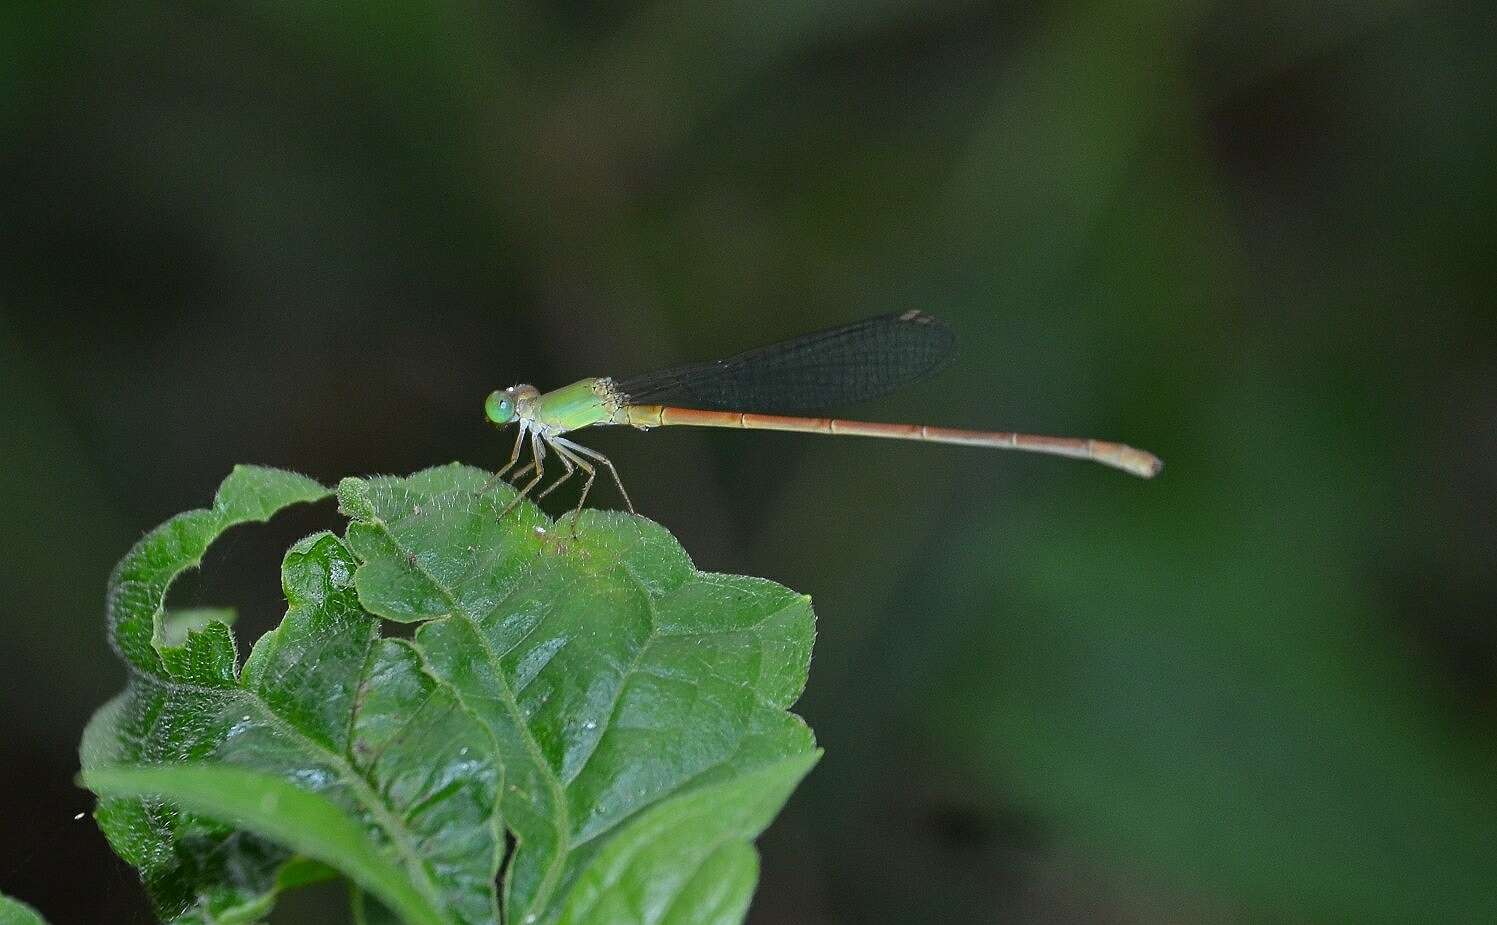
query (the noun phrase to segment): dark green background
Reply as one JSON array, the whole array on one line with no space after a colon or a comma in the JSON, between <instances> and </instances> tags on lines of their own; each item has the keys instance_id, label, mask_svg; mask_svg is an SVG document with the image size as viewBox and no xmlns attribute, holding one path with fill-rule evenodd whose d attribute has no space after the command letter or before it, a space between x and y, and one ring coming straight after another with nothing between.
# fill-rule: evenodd
<instances>
[{"instance_id":1,"label":"dark green background","mask_svg":"<svg viewBox=\"0 0 1497 925\"><path fill-rule=\"evenodd\" d=\"M928 384L860 413L880 419L1095 435L1154 449L1169 465L1153 484L1084 464L948 448L726 432L590 432L586 442L615 458L639 508L671 529L704 568L769 576L814 596L821 633L803 711L828 753L762 843L765 867L753 921L1276 922L1497 920L1497 256L1497 17L1489 3L976 3L897 0L812 5L741 0L707 3L316 4L8 3L0 17L0 671L0 885L62 922L145 920L133 874L109 854L71 780L81 724L123 679L102 638L106 572L140 533L176 511L204 504L235 461L283 465L323 478L503 459L510 443L481 421L486 390L699 360L873 313L919 307L949 320L961 335L961 361ZM278 550L336 519L328 505L232 535L174 601L242 606L242 641L279 617ZM290 902L278 921L313 921L339 901L332 890Z\"/></svg>"}]
</instances>

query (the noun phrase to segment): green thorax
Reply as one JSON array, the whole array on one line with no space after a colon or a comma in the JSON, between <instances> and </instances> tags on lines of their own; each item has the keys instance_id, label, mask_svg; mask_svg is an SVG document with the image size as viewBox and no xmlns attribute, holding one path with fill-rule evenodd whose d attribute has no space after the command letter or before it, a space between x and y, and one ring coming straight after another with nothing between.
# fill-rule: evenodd
<instances>
[{"instance_id":1,"label":"green thorax","mask_svg":"<svg viewBox=\"0 0 1497 925\"><path fill-rule=\"evenodd\" d=\"M611 423L618 410L619 403L608 379L593 378L582 380L541 395L535 401L529 418L536 424L553 433L561 433L603 423Z\"/></svg>"}]
</instances>

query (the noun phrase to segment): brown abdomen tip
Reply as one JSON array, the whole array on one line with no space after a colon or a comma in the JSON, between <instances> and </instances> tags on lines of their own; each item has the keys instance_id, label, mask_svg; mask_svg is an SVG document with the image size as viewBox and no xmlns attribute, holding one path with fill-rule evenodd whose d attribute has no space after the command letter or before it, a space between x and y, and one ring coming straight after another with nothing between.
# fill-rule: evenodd
<instances>
[{"instance_id":1,"label":"brown abdomen tip","mask_svg":"<svg viewBox=\"0 0 1497 925\"><path fill-rule=\"evenodd\" d=\"M1160 473L1163 467L1162 461L1152 453L1121 444L1093 442L1093 459L1142 478L1152 478Z\"/></svg>"},{"instance_id":2,"label":"brown abdomen tip","mask_svg":"<svg viewBox=\"0 0 1497 925\"><path fill-rule=\"evenodd\" d=\"M1143 478L1153 478L1161 472L1164 466L1163 461L1153 454L1146 451L1138 450L1129 447L1129 452L1131 466L1130 471Z\"/></svg>"}]
</instances>

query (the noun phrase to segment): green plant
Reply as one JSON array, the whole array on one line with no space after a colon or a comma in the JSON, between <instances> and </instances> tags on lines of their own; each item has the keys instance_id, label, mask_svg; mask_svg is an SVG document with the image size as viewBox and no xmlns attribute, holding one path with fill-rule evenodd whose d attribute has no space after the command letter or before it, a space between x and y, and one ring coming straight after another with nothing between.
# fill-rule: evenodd
<instances>
[{"instance_id":1,"label":"green plant","mask_svg":"<svg viewBox=\"0 0 1497 925\"><path fill-rule=\"evenodd\" d=\"M127 689L99 710L83 736L82 781L100 797L95 817L117 853L138 868L161 918L175 922L246 922L265 916L280 891L342 874L360 921L388 912L415 923L508 923L741 921L758 875L753 841L820 755L809 728L787 709L803 690L815 630L809 599L766 580L698 572L668 532L642 517L585 510L577 539L528 503L499 518L512 493L506 485L481 494L488 473L452 464L401 478L344 479L336 493L348 530L310 535L287 550L281 574L289 611L240 664L224 612L168 613L166 590L226 529L329 494L312 479L273 469L238 467L222 485L212 508L179 514L143 538L115 570L108 597L110 639L130 671ZM382 636L383 621L416 624L408 639Z\"/></svg>"},{"instance_id":2,"label":"green plant","mask_svg":"<svg viewBox=\"0 0 1497 925\"><path fill-rule=\"evenodd\" d=\"M38 913L30 906L22 902L0 894L0 925L43 925L44 921Z\"/></svg>"}]
</instances>

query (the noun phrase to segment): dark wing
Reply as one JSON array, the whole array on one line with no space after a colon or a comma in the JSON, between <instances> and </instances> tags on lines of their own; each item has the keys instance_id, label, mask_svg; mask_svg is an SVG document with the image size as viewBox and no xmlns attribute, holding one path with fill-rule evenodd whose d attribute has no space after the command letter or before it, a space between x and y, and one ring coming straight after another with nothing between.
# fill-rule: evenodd
<instances>
[{"instance_id":1,"label":"dark wing","mask_svg":"<svg viewBox=\"0 0 1497 925\"><path fill-rule=\"evenodd\" d=\"M916 310L872 318L751 350L730 358L616 380L627 404L665 404L704 409L787 414L807 414L881 397L943 368L953 357L954 337L949 327L933 317Z\"/></svg>"}]
</instances>

